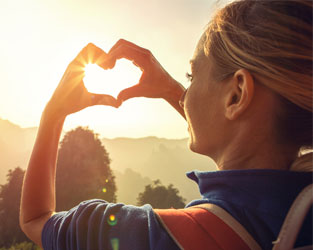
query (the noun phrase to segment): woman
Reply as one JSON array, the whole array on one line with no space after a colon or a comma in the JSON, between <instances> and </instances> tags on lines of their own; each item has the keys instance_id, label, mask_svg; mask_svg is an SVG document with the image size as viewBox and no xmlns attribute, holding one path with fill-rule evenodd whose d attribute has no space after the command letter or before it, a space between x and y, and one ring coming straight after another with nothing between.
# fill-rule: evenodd
<instances>
[{"instance_id":1,"label":"woman","mask_svg":"<svg viewBox=\"0 0 313 250\"><path fill-rule=\"evenodd\" d=\"M263 249L271 249L290 206L297 195L304 187L312 183L312 153L303 154L303 149L312 149L312 2L300 0L288 1L255 1L243 0L231 3L217 13L200 39L191 63L190 86L187 91L166 72L149 51L124 40L120 40L107 55L100 49L91 44L84 48L67 69L58 87L45 108L34 148L24 181L21 204L20 224L23 230L33 241L47 249L112 249L118 243L120 249L178 249L177 245L161 224L151 206L136 207L110 203L100 200L86 201L67 212L55 213L55 169L58 143L65 117L88 106L100 104L117 107L127 99L137 97L163 98L185 117L189 127L190 139L189 144L192 151L209 156L217 162L219 172L190 172L189 177L197 182L203 198L189 203L187 207L207 203L215 204L225 210L245 228ZM82 66L88 61L97 63L104 68L112 68L118 58L125 58L134 62L143 72L139 84L121 92L116 100L110 96L89 94L84 87ZM304 222L304 230L300 232L296 246L312 244L311 217ZM112 227L106 223L106 218L112 214L116 217L118 224Z\"/></svg>"}]
</instances>

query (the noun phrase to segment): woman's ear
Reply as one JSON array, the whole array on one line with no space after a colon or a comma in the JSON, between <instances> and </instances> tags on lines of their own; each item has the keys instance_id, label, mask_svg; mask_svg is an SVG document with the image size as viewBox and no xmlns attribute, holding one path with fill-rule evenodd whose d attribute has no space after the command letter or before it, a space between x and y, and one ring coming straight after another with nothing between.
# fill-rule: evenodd
<instances>
[{"instance_id":1,"label":"woman's ear","mask_svg":"<svg viewBox=\"0 0 313 250\"><path fill-rule=\"evenodd\" d=\"M254 80L251 74L245 69L238 69L234 74L230 82L230 88L228 93L227 93L225 105L225 117L230 120L234 120L238 118L248 107L253 97L254 93Z\"/></svg>"}]
</instances>

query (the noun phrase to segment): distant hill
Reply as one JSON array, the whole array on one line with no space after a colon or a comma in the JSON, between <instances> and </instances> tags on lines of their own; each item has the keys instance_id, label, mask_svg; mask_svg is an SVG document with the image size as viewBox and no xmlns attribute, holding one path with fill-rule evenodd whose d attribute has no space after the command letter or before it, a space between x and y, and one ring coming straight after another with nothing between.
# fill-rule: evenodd
<instances>
[{"instance_id":1,"label":"distant hill","mask_svg":"<svg viewBox=\"0 0 313 250\"><path fill-rule=\"evenodd\" d=\"M37 128L22 128L14 124L7 120L0 119L0 184L5 183L6 179L6 175L9 169L12 169L18 166L24 168L27 166L37 131Z\"/></svg>"},{"instance_id":2,"label":"distant hill","mask_svg":"<svg viewBox=\"0 0 313 250\"><path fill-rule=\"evenodd\" d=\"M187 171L198 170L202 171L215 170L215 165L209 158L192 152L188 149L187 144L188 139L181 139L177 140L152 137L147 137L145 138L134 139L128 138L104 139L102 141L110 155L111 160L112 158L111 166L114 171L122 172L126 169L130 169L152 180L160 179L162 183L167 185L171 183L180 190L180 194L188 201L199 197L199 193L198 188L195 183L187 178L185 174ZM131 198L132 192L136 192L132 188L130 184L120 183L117 177L118 191L118 200L124 202L123 199L119 199L119 192L127 193ZM127 178L124 179L127 183Z\"/></svg>"},{"instance_id":3,"label":"distant hill","mask_svg":"<svg viewBox=\"0 0 313 250\"><path fill-rule=\"evenodd\" d=\"M133 170L128 168L123 171L122 172L115 169L113 171L116 178L117 192L117 198L118 202L123 202L121 203L135 205L137 204L137 198L139 193L143 191L146 185L151 184L152 184L152 180L151 179L147 177L143 177L140 173L136 172Z\"/></svg>"},{"instance_id":4,"label":"distant hill","mask_svg":"<svg viewBox=\"0 0 313 250\"><path fill-rule=\"evenodd\" d=\"M137 139L131 138L102 139L103 144L107 150L112 161L110 166L114 172L118 189L117 194L118 201L130 204L135 204L138 193L143 191L145 186L152 182L153 180L160 179L163 184L167 185L171 183L180 190L180 194L188 201L199 197L198 188L194 183L186 178L185 173L194 169L203 170L211 170L215 169L214 164L206 157L191 152L187 147L187 139L181 139L177 140L151 137ZM9 121L0 119L0 184L6 183L6 175L9 169L12 169L18 166L25 169L28 163L37 132L37 128L22 128L14 124Z\"/></svg>"}]
</instances>

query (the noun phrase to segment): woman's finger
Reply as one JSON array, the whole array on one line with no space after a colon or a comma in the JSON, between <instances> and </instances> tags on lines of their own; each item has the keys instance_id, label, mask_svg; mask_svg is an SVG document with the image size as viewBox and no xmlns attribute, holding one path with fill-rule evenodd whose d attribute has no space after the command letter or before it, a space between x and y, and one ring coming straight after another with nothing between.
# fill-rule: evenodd
<instances>
[{"instance_id":1,"label":"woman's finger","mask_svg":"<svg viewBox=\"0 0 313 250\"><path fill-rule=\"evenodd\" d=\"M127 41L123 40L121 42L119 41L110 51L107 55L107 56L104 62L98 65L106 69L114 67L116 60L123 58L127 59L131 61L137 66L144 70L144 69L148 67L149 63L151 60L152 55L150 51L146 49L142 48Z\"/></svg>"},{"instance_id":2,"label":"woman's finger","mask_svg":"<svg viewBox=\"0 0 313 250\"><path fill-rule=\"evenodd\" d=\"M117 108L121 105L121 101L119 101L113 97L109 95L103 94L96 94L90 93L91 101L91 105L89 106L100 105L106 105L111 106Z\"/></svg>"},{"instance_id":3,"label":"woman's finger","mask_svg":"<svg viewBox=\"0 0 313 250\"><path fill-rule=\"evenodd\" d=\"M90 43L82 49L71 63L72 69L72 70L76 71L80 71L84 70L85 65L90 63L94 63L99 64L101 63L105 60L107 55L103 50L92 43Z\"/></svg>"},{"instance_id":4,"label":"woman's finger","mask_svg":"<svg viewBox=\"0 0 313 250\"><path fill-rule=\"evenodd\" d=\"M125 89L121 91L118 95L117 100L121 102L125 101L131 98L144 96L145 94L144 88L139 84L138 84L131 87Z\"/></svg>"},{"instance_id":5,"label":"woman's finger","mask_svg":"<svg viewBox=\"0 0 313 250\"><path fill-rule=\"evenodd\" d=\"M107 55L107 53L102 50L102 49L91 43L90 43L88 48L87 51L87 63L93 63L97 64L102 62L106 59Z\"/></svg>"},{"instance_id":6,"label":"woman's finger","mask_svg":"<svg viewBox=\"0 0 313 250\"><path fill-rule=\"evenodd\" d=\"M120 39L110 50L108 53L108 54L112 53L115 49L122 45L128 45L126 46L133 47L135 49L142 50L146 50L146 49L139 46L131 42L124 39Z\"/></svg>"}]
</instances>

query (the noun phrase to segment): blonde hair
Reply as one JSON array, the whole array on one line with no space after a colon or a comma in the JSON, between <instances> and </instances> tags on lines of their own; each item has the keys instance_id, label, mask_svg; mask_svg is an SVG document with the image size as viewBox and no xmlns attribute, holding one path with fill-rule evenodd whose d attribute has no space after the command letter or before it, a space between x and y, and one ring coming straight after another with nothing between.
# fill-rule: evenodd
<instances>
[{"instance_id":1,"label":"blonde hair","mask_svg":"<svg viewBox=\"0 0 313 250\"><path fill-rule=\"evenodd\" d=\"M240 0L232 3L217 12L215 16L209 24L206 33L206 40L204 44L204 53L214 61L215 69L215 76L221 80L231 75L240 68L244 68L250 71L256 82L263 84L279 95L282 103L282 111L277 114L277 131L280 142L295 145L299 148L299 156L291 166L290 170L301 171L313 171L312 152L304 154L302 148L312 149L312 63L312 1L299 0L279 1L263 0L259 1L253 0Z\"/></svg>"}]
</instances>

